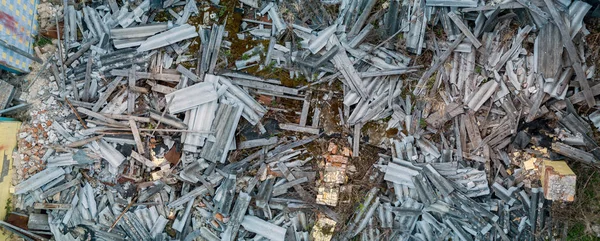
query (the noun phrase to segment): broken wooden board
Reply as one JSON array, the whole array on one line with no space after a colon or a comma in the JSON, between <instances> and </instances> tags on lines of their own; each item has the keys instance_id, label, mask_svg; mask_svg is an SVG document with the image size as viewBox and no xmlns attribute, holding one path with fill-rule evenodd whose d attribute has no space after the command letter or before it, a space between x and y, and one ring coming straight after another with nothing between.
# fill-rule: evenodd
<instances>
[{"instance_id":1,"label":"broken wooden board","mask_svg":"<svg viewBox=\"0 0 600 241\"><path fill-rule=\"evenodd\" d=\"M15 89L13 85L10 84L3 80L0 80L0 90L0 110L7 108L12 101L13 98L15 93Z\"/></svg>"}]
</instances>

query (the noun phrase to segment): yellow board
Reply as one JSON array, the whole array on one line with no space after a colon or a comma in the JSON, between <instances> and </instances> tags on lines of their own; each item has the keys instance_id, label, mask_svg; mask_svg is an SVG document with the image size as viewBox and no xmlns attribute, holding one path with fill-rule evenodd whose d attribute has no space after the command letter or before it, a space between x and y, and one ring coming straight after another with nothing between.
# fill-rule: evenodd
<instances>
[{"instance_id":1,"label":"yellow board","mask_svg":"<svg viewBox=\"0 0 600 241\"><path fill-rule=\"evenodd\" d=\"M556 161L544 160L543 164L540 168L541 181L544 193L544 197L549 200L560 200L570 202L574 201L576 189L576 175L565 161Z\"/></svg>"},{"instance_id":2,"label":"yellow board","mask_svg":"<svg viewBox=\"0 0 600 241\"><path fill-rule=\"evenodd\" d=\"M12 179L14 172L12 155L13 151L17 144L17 136L21 123L16 121L0 121L0 176L2 181L0 183L0 220L5 220L7 213L7 208L6 207L12 195L10 191L12 187ZM8 240L7 232L0 232L0 240Z\"/></svg>"},{"instance_id":3,"label":"yellow board","mask_svg":"<svg viewBox=\"0 0 600 241\"><path fill-rule=\"evenodd\" d=\"M568 176L572 175L576 175L575 174L565 161L556 161L544 160L543 166L547 167L551 167L553 168L555 172L560 173L558 174ZM543 175L546 173L541 173L543 179Z\"/></svg>"}]
</instances>

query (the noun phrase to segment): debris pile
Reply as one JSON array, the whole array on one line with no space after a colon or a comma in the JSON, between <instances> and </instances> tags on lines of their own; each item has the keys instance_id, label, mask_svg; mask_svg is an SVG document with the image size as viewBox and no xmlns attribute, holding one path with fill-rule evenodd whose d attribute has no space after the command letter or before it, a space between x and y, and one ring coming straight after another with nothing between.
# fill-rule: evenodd
<instances>
[{"instance_id":1,"label":"debris pile","mask_svg":"<svg viewBox=\"0 0 600 241\"><path fill-rule=\"evenodd\" d=\"M19 180L14 189L16 209L29 214L29 230L17 230L27 237L52 234L56 240L264 240L350 240L358 236L361 240L518 240L554 236L552 229L560 226L548 214L551 200L573 201L575 178L563 158L597 166L600 153L587 120L600 127L600 111L581 116L574 104L584 104L594 109L600 86L590 83L596 68L585 64L583 17L592 7L584 2L523 1L497 2L457 1L379 1L373 0L307 1L150 1L118 3L111 0L86 6L65 5L58 29L58 49L43 66L55 87L45 105L56 112L49 119L41 111L21 133ZM350 212L342 213L341 196L353 184L355 191ZM366 145L382 148L378 155L364 154ZM313 146L328 142L326 151L315 152ZM544 160L533 164L519 153Z\"/></svg>"}]
</instances>

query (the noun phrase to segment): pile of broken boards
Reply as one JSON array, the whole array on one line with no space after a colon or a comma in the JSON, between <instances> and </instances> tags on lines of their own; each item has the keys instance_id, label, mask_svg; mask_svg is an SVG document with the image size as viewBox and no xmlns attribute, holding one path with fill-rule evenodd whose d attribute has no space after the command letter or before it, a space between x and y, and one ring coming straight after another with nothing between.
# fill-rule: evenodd
<instances>
[{"instance_id":1,"label":"pile of broken boards","mask_svg":"<svg viewBox=\"0 0 600 241\"><path fill-rule=\"evenodd\" d=\"M587 32L581 20L590 7L587 3L565 1L482 3L478 1L388 1L380 7L375 0L321 1L339 6L336 19L319 5L312 10L322 12L304 21L282 17L284 5L248 0L239 1L256 16L267 15L271 22L244 19L244 33L226 33L224 24L197 28L187 23L191 15L201 15L195 1L165 1L162 6L151 6L155 1L146 0L136 6L120 5L111 0L104 5L79 9L65 5L61 48L54 59L46 64L61 89L57 94L82 125L73 128L58 124L52 126L62 137L42 158L46 168L15 186L16 208L47 215L35 215L37 226L51 232L56 240L192 240L199 237L208 240L309 240L311 225L327 218L341 232L312 233L317 240L348 240L358 236L363 240L523 240L552 234L548 206L537 183L524 183L520 164L507 156L517 148L529 149L530 142L547 146L560 155L591 164L598 162L597 145L590 137L591 129L572 106L582 101L593 108L600 85L591 87L587 80L594 74L594 68L583 65L582 36ZM316 204L312 184L317 179L302 146L319 138L319 106L312 106L314 116L310 127L307 122L311 102L303 95L313 86L337 80L343 82L343 106L336 110L340 125L354 128L350 139L355 157L360 156L361 128L370 121L387 122L387 129L397 133L385 143L376 143L392 151L390 155L382 154L367 178L385 188L371 188L349 220L341 220L329 206ZM281 123L280 129L315 134L308 137L270 138L240 141L235 139L239 123L247 122L262 134L269 131L260 123L268 109L255 100L259 94L304 101L299 123ZM269 39L269 47L254 46L235 65L239 71L256 64L264 68L287 68L293 76L304 75L310 85L297 88L285 87L279 82L236 72L217 72L222 49L232 48L230 38ZM561 139L550 145L522 124L555 117L562 126L552 130ZM150 25L156 15L148 15L150 9L165 8L177 21ZM427 51L433 53L433 63L427 67L416 65L406 53L420 55ZM443 27L445 39L425 34L429 24ZM296 35L302 44L277 43L285 32ZM255 148L233 163L231 150ZM189 53L191 43L199 37L201 41L200 54ZM373 44L367 42L368 36L377 35L383 41ZM190 62L197 68L187 68L180 64ZM589 116L596 124L600 114ZM179 6L179 14L169 7ZM517 21L521 28L512 31ZM533 52L524 46L533 44Z\"/></svg>"}]
</instances>

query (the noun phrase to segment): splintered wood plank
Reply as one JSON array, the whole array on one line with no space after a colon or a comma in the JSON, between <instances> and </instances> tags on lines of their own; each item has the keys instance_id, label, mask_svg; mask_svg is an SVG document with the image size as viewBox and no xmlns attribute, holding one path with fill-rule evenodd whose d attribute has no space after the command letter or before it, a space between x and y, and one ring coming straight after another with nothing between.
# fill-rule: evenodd
<instances>
[{"instance_id":1,"label":"splintered wood plank","mask_svg":"<svg viewBox=\"0 0 600 241\"><path fill-rule=\"evenodd\" d=\"M59 89L60 91L64 91L66 87L65 84L65 80L60 76L58 68L55 64L50 64L50 69L53 75L55 80L58 84L59 85Z\"/></svg>"},{"instance_id":2,"label":"splintered wood plank","mask_svg":"<svg viewBox=\"0 0 600 241\"><path fill-rule=\"evenodd\" d=\"M158 80L172 83L176 83L180 82L181 75L177 74L156 73L140 72L135 72L135 77L138 79L147 79ZM111 74L114 76L118 76L127 77L129 76L128 70L111 70Z\"/></svg>"},{"instance_id":3,"label":"splintered wood plank","mask_svg":"<svg viewBox=\"0 0 600 241\"><path fill-rule=\"evenodd\" d=\"M467 134L466 127L464 119L466 119L466 114L461 116L459 117L461 118L457 117L457 118L459 125L458 125L460 137L462 137L457 140L460 140L462 149L463 153L464 152L469 149L467 143Z\"/></svg>"},{"instance_id":4,"label":"splintered wood plank","mask_svg":"<svg viewBox=\"0 0 600 241\"><path fill-rule=\"evenodd\" d=\"M506 170L506 169L499 159L495 157L492 157L491 159L494 165L494 167L503 178L506 177L510 176L509 175ZM493 178L495 179L496 177L494 176Z\"/></svg>"},{"instance_id":5,"label":"splintered wood plank","mask_svg":"<svg viewBox=\"0 0 600 241\"><path fill-rule=\"evenodd\" d=\"M315 134L315 135L319 134L320 130L316 128L305 126L301 126L294 124L288 124L283 123L279 124L280 129L292 131L297 132L302 132L306 133Z\"/></svg>"},{"instance_id":6,"label":"splintered wood plank","mask_svg":"<svg viewBox=\"0 0 600 241\"><path fill-rule=\"evenodd\" d=\"M34 203L34 204L33 208L36 209L55 210L67 210L71 208L72 206L72 204L64 203Z\"/></svg>"},{"instance_id":7,"label":"splintered wood plank","mask_svg":"<svg viewBox=\"0 0 600 241\"><path fill-rule=\"evenodd\" d=\"M136 86L130 86L130 90L133 92L142 94L146 94L150 92L149 91L147 88Z\"/></svg>"},{"instance_id":8,"label":"splintered wood plank","mask_svg":"<svg viewBox=\"0 0 600 241\"><path fill-rule=\"evenodd\" d=\"M137 124L134 120L130 119L129 122L130 127L139 153L143 155L145 153L144 149L144 146L141 140L138 128L137 129Z\"/></svg>"},{"instance_id":9,"label":"splintered wood plank","mask_svg":"<svg viewBox=\"0 0 600 241\"><path fill-rule=\"evenodd\" d=\"M544 91L539 91L536 94L533 98L533 104L530 108L529 112L526 118L526 122L530 122L534 120L536 117L539 111L544 99L545 93ZM539 82L540 82L541 85L543 83L540 78Z\"/></svg>"},{"instance_id":10,"label":"splintered wood plank","mask_svg":"<svg viewBox=\"0 0 600 241\"><path fill-rule=\"evenodd\" d=\"M110 96L116 89L123 78L124 77L118 77L110 83L107 88L105 92L98 100L94 105L92 109L92 111L97 112L99 111L101 107L105 104Z\"/></svg>"},{"instance_id":11,"label":"splintered wood plank","mask_svg":"<svg viewBox=\"0 0 600 241\"><path fill-rule=\"evenodd\" d=\"M465 125L470 142L471 140L472 148L476 148L480 146L482 141L481 135L479 130L476 124L475 118L472 112L470 112L465 115L463 120L465 123Z\"/></svg>"},{"instance_id":12,"label":"splintered wood plank","mask_svg":"<svg viewBox=\"0 0 600 241\"><path fill-rule=\"evenodd\" d=\"M310 106L310 101L307 94L307 96L305 100L304 100L301 114L300 118L300 122L299 125L302 126L306 126L306 125L308 118L308 114Z\"/></svg>"},{"instance_id":13,"label":"splintered wood plank","mask_svg":"<svg viewBox=\"0 0 600 241\"><path fill-rule=\"evenodd\" d=\"M562 60L563 46L561 38L557 38L560 34L557 26L553 24L547 24L540 29L536 42L537 50L539 53L537 56L538 67L538 71L546 78L554 78L560 68Z\"/></svg>"},{"instance_id":14,"label":"splintered wood plank","mask_svg":"<svg viewBox=\"0 0 600 241\"><path fill-rule=\"evenodd\" d=\"M89 102L90 96L90 92L89 94L91 83L91 71L93 62L93 58L91 54L90 54L87 61L86 68L85 78L84 87L83 93L81 97L84 102Z\"/></svg>"},{"instance_id":15,"label":"splintered wood plank","mask_svg":"<svg viewBox=\"0 0 600 241\"><path fill-rule=\"evenodd\" d=\"M508 123L509 118L505 116L505 117L501 119L499 123L492 129L491 133L486 136L482 141L482 145L485 144L489 144L487 145L492 146L494 145L490 143L495 143L495 141L499 139L502 140L506 136L501 136L501 132L502 133L506 130L508 130L510 134L511 129ZM485 129L489 129L489 122ZM475 148L477 149L483 146L479 146Z\"/></svg>"},{"instance_id":16,"label":"splintered wood plank","mask_svg":"<svg viewBox=\"0 0 600 241\"><path fill-rule=\"evenodd\" d=\"M552 142L552 150L559 154L563 155L572 159L578 161L591 165L595 165L598 161L591 153L585 151L568 145L563 143L558 142L554 142L553 144Z\"/></svg>"},{"instance_id":17,"label":"splintered wood plank","mask_svg":"<svg viewBox=\"0 0 600 241\"><path fill-rule=\"evenodd\" d=\"M462 155L463 153L464 158L469 160L476 161L481 163L485 163L486 162L485 158L478 155L471 154L467 152L463 152Z\"/></svg>"},{"instance_id":18,"label":"splintered wood plank","mask_svg":"<svg viewBox=\"0 0 600 241\"><path fill-rule=\"evenodd\" d=\"M460 126L459 121L459 117L455 117L457 118L454 118L454 122L453 127L456 140L456 149L457 149L456 153L458 161L461 163L463 162L463 155L462 157L463 149L463 139L465 138L461 138Z\"/></svg>"},{"instance_id":19,"label":"splintered wood plank","mask_svg":"<svg viewBox=\"0 0 600 241\"><path fill-rule=\"evenodd\" d=\"M146 117L141 117L137 116L127 115L113 114L101 113L105 116L116 120L133 120L137 122L141 122L148 123L150 122L150 118Z\"/></svg>"},{"instance_id":20,"label":"splintered wood plank","mask_svg":"<svg viewBox=\"0 0 600 241\"><path fill-rule=\"evenodd\" d=\"M582 92L578 92L569 97L569 99L573 105L581 102L585 100L585 96ZM561 110L565 108L566 108L566 102L563 100L561 100L552 105L552 109L553 108ZM596 86L591 87L592 91L592 94L595 96L600 95L600 84L594 85Z\"/></svg>"},{"instance_id":21,"label":"splintered wood plank","mask_svg":"<svg viewBox=\"0 0 600 241\"><path fill-rule=\"evenodd\" d=\"M291 182L297 179L284 163L280 162L277 165L278 169L282 172L283 176L290 182ZM307 191L300 185L293 185L293 187L298 194L300 194L300 197L305 200L309 200L311 201L315 199L309 198L313 195L309 195Z\"/></svg>"},{"instance_id":22,"label":"splintered wood plank","mask_svg":"<svg viewBox=\"0 0 600 241\"><path fill-rule=\"evenodd\" d=\"M156 83L151 81L147 81L147 82L151 87L152 85L151 89L152 91L164 94L169 94L177 90L177 89Z\"/></svg>"},{"instance_id":23,"label":"splintered wood plank","mask_svg":"<svg viewBox=\"0 0 600 241\"><path fill-rule=\"evenodd\" d=\"M5 109L9 105L13 98L14 94L14 86L2 80L0 80L0 89L3 91L0 91L0 109Z\"/></svg>"},{"instance_id":24,"label":"splintered wood plank","mask_svg":"<svg viewBox=\"0 0 600 241\"><path fill-rule=\"evenodd\" d=\"M359 156L360 140L360 136L361 132L362 124L359 123L354 126L353 145L353 151L352 155L353 157L357 157Z\"/></svg>"},{"instance_id":25,"label":"splintered wood plank","mask_svg":"<svg viewBox=\"0 0 600 241\"><path fill-rule=\"evenodd\" d=\"M148 167L152 168L156 167L156 164L151 161L145 157L138 153L134 151L131 152L131 157L135 160L143 164Z\"/></svg>"},{"instance_id":26,"label":"splintered wood plank","mask_svg":"<svg viewBox=\"0 0 600 241\"><path fill-rule=\"evenodd\" d=\"M81 107L79 107L78 106L77 111L88 116L88 120L89 118L90 117L95 118L101 121L105 122L109 124L115 124L119 125L122 124L113 119L107 117L101 114Z\"/></svg>"},{"instance_id":27,"label":"splintered wood plank","mask_svg":"<svg viewBox=\"0 0 600 241\"><path fill-rule=\"evenodd\" d=\"M136 93L132 90L132 87L135 87L136 83L136 79L135 70L134 68L131 68L128 74L128 84L130 88L129 87L128 95L127 108L127 112L130 114L134 112L135 106Z\"/></svg>"},{"instance_id":28,"label":"splintered wood plank","mask_svg":"<svg viewBox=\"0 0 600 241\"><path fill-rule=\"evenodd\" d=\"M504 120L507 121L500 124L494 128L488 136L486 136L483 142L496 150L499 150L508 145L512 141L510 138L516 130L508 121L508 120L505 116Z\"/></svg>"},{"instance_id":29,"label":"splintered wood plank","mask_svg":"<svg viewBox=\"0 0 600 241\"><path fill-rule=\"evenodd\" d=\"M488 176L488 180L489 182L493 182L491 168L492 168L491 164L491 160L490 155L491 157L490 151L491 153L490 147L487 145L483 145L483 157L485 161L485 163L484 167L486 172Z\"/></svg>"},{"instance_id":30,"label":"splintered wood plank","mask_svg":"<svg viewBox=\"0 0 600 241\"><path fill-rule=\"evenodd\" d=\"M89 138L88 138L81 140L75 141L68 144L65 146L72 148L84 146L84 145L94 141L102 139L102 137L105 135L98 135L100 136L96 136Z\"/></svg>"},{"instance_id":31,"label":"splintered wood plank","mask_svg":"<svg viewBox=\"0 0 600 241\"><path fill-rule=\"evenodd\" d=\"M315 107L312 120L312 126L313 128L317 128L319 127L320 117L320 108L316 107Z\"/></svg>"}]
</instances>

